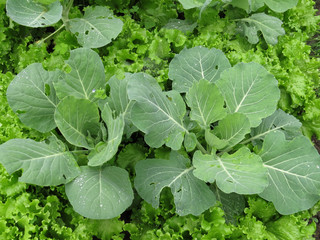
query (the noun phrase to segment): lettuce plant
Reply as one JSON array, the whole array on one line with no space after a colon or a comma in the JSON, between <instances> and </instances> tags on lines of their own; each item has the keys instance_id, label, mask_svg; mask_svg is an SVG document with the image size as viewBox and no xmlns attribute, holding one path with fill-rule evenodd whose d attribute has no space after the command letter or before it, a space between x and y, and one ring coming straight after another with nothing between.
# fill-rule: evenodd
<instances>
[{"instance_id":1,"label":"lettuce plant","mask_svg":"<svg viewBox=\"0 0 320 240\"><path fill-rule=\"evenodd\" d=\"M225 199L223 204L232 206L232 202L238 198L226 196L235 193L239 195L256 194L273 203L280 214L291 214L312 207L320 198L320 157L308 139L301 134L299 121L276 107L280 94L277 81L264 67L256 63L239 63L232 67L222 51L199 46L181 51L169 64L169 77L172 81L172 90L163 91L154 78L146 73L126 74L122 80L115 76L108 81L110 91L105 99L95 98L98 89L105 91L106 84L103 64L97 53L87 48L81 48L71 51L65 71L45 71L40 63L31 64L17 75L8 87L7 98L10 106L24 124L41 132L52 132L51 136L44 143L28 139L12 139L0 146L0 161L10 174L20 169L24 170L19 181L42 186L54 186L64 184L67 196L75 211L88 218L105 219L116 217L131 205L134 195L128 172L115 161L120 144L124 145L135 140L132 134L139 131L144 137L145 142L152 150L164 146L170 150L169 158L150 158L138 161L135 167L135 188L140 196L154 207L158 207L161 191L167 187L171 189L178 215L198 215L213 206L217 200Z\"/></svg>"},{"instance_id":2,"label":"lettuce plant","mask_svg":"<svg viewBox=\"0 0 320 240\"><path fill-rule=\"evenodd\" d=\"M78 41L83 47L92 48L98 48L106 45L119 35L122 29L123 23L121 20L114 17L112 11L105 7L99 6L86 8L85 13L83 17L69 19L69 12L74 0L63 0L61 5L60 1L46 0L6 0L6 6L7 14L12 20L21 25L37 28L38 27L46 27L56 23L61 20L63 23L55 32L43 40L48 38L65 27L73 33L74 33ZM20 12L22 8L24 12Z\"/></svg>"}]
</instances>

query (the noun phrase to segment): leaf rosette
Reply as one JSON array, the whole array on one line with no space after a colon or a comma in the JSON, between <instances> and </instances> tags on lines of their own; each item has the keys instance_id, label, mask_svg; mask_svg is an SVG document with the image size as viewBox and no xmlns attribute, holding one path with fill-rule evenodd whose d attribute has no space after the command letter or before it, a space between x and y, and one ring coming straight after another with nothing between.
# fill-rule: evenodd
<instances>
[{"instance_id":1,"label":"leaf rosette","mask_svg":"<svg viewBox=\"0 0 320 240\"><path fill-rule=\"evenodd\" d=\"M236 205L243 207L243 195L256 194L273 203L279 214L291 214L312 207L320 198L320 157L308 139L302 135L300 121L277 108L280 92L277 79L258 63L239 63L233 66L220 50L196 47L185 49L174 57L169 66L169 75L173 87L164 92L155 78L145 73L125 74L123 80L115 76L106 83L103 65L99 55L91 49L83 48L72 51L67 62L71 71L45 71L39 63L31 65L18 74L7 90L9 104L25 124L44 132L51 131L52 136L45 142L22 139L14 139L0 145L0 161L10 174L22 169L21 181L44 186L66 184L66 193L75 211L86 217L96 219L108 219L116 217L130 206L134 197L128 171L135 176L134 186L140 196L154 207L159 207L159 199L164 188L169 188L173 196L176 210L179 215L198 215L212 206L219 200L230 215L226 217L231 221L237 210L229 209ZM110 89L105 99L96 98L95 90L105 91L106 84ZM237 198L242 204L235 204Z\"/></svg>"}]
</instances>

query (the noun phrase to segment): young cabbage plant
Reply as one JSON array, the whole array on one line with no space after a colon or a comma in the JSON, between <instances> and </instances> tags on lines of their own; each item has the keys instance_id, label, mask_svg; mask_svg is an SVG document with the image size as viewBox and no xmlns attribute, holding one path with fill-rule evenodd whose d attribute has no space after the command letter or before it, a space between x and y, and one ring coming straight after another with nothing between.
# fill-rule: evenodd
<instances>
[{"instance_id":1,"label":"young cabbage plant","mask_svg":"<svg viewBox=\"0 0 320 240\"><path fill-rule=\"evenodd\" d=\"M131 118L134 125L145 134L145 141L151 147L155 148L165 145L173 150L169 159L145 159L136 164L135 186L140 196L155 207L159 206L159 197L163 188L170 187L173 194L177 212L181 215L191 214L198 215L215 202L215 197L212 188L216 188L225 193L256 194L273 203L280 214L290 214L310 208L319 200L320 174L320 157L308 138L302 135L300 129L301 125L298 120L277 108L280 92L276 79L262 66L256 63L239 63L232 67L221 50L197 47L190 49L186 49L174 57L169 66L169 77L172 81L173 90L163 93L154 78L145 74L135 74L128 78L128 98L134 102L131 112ZM183 149L189 154L180 155L176 151Z\"/></svg>"},{"instance_id":2,"label":"young cabbage plant","mask_svg":"<svg viewBox=\"0 0 320 240\"><path fill-rule=\"evenodd\" d=\"M74 0L52 1L54 0L7 0L6 5L7 15L15 22L21 25L37 28L38 27L46 27L56 23L61 20L63 23L56 31L41 41L44 41L65 27L73 33L75 34L80 45L89 48L97 48L102 47L108 44L119 35L122 30L123 23L121 20L114 17L112 11L107 8L102 6L88 7L84 10L85 12L84 17L69 19L69 12Z\"/></svg>"},{"instance_id":3,"label":"young cabbage plant","mask_svg":"<svg viewBox=\"0 0 320 240\"><path fill-rule=\"evenodd\" d=\"M184 9L188 9L199 8L199 19L203 11L208 7L225 8L230 5L237 8L240 8L246 11L247 15L248 16L235 20L237 23L237 32L246 37L249 43L253 44L257 44L259 41L259 33L261 32L267 44L275 45L278 41L278 37L285 34L285 30L281 27L282 21L278 18L267 14L262 12L254 13L266 5L273 11L277 13L281 13L286 11L296 6L299 0L288 0L284 1L264 0L255 1L247 0L224 0L220 1L214 0L178 0L182 5Z\"/></svg>"},{"instance_id":4,"label":"young cabbage plant","mask_svg":"<svg viewBox=\"0 0 320 240\"><path fill-rule=\"evenodd\" d=\"M45 71L39 63L30 65L16 76L9 86L7 92L8 102L24 124L42 132L52 131L52 136L46 142L38 142L28 139L12 139L0 146L0 161L10 174L22 169L20 181L43 186L65 185L66 194L75 210L87 218L104 219L116 217L127 209L132 203L134 196L128 172L135 165L134 185L139 195L154 207L158 207L161 193L164 188L170 188L174 198L176 212L180 215L199 215L219 201L227 208L239 205L235 203L244 195L256 194L273 203L280 214L291 214L312 207L320 198L320 157L308 139L301 134L299 121L276 107L280 94L276 78L258 63L240 63L232 67L221 50L196 47L182 50L169 64L169 77L172 81L172 88L164 92L153 77L144 73L126 74L123 79L111 78L108 83L110 90L107 99L99 100L94 96L97 89L105 89L106 84L103 65L97 53L85 48L71 51L70 57L66 62L72 71ZM139 131L144 137L145 143L152 149L165 148L168 154L145 159L142 148L131 135ZM131 136L131 140L118 155L120 144L124 145Z\"/></svg>"},{"instance_id":5,"label":"young cabbage plant","mask_svg":"<svg viewBox=\"0 0 320 240\"><path fill-rule=\"evenodd\" d=\"M1 162L9 173L24 169L20 181L41 186L51 186L66 184L66 193L71 203L76 211L86 217L97 219L107 219L116 217L132 204L133 192L128 172L124 169L108 164L117 152L122 139L125 121L125 114L119 114L116 118L108 103L99 103L94 96L97 89L105 89L106 82L103 64L98 54L92 50L85 48L80 48L72 51L66 63L72 70L68 73L58 70L49 72L43 69L40 63L31 64L16 76L9 86L7 92L7 97L9 104L24 124L41 132L47 132L52 131L53 135L45 142L38 142L28 139L13 139L0 146L0 154Z\"/></svg>"}]
</instances>

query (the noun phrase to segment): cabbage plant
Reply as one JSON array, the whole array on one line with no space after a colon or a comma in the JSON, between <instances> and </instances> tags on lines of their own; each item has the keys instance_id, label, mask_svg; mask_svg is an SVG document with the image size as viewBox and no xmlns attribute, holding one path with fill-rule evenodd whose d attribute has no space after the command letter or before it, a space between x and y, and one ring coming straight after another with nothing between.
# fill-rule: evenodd
<instances>
[{"instance_id":1,"label":"cabbage plant","mask_svg":"<svg viewBox=\"0 0 320 240\"><path fill-rule=\"evenodd\" d=\"M106 83L103 63L98 54L89 48L73 49L67 62L68 71L45 71L40 63L31 64L17 75L8 87L7 98L10 106L24 124L41 132L51 132L51 136L43 143L28 139L11 139L0 146L0 162L10 174L22 169L20 181L41 186L54 186L64 184L67 197L76 211L86 217L96 219L109 219L118 216L132 204L134 193L127 169L117 162L119 150L138 142L137 136L143 136L146 146L152 151L159 148L166 149L168 157L152 157L138 161L135 165L134 187L139 195L154 207L158 207L161 193L164 188L170 188L173 195L176 211L180 215L198 215L208 209L224 196L222 204L230 205L238 198L226 197L230 194L245 195L256 194L273 203L279 213L287 215L311 208L320 198L320 157L308 138L302 135L300 121L276 107L281 94L276 79L261 65L253 62L231 65L222 51L199 46L189 49L185 49L174 57L169 66L169 77L172 82L172 88L163 90L154 77L144 73L127 74L122 78L114 76ZM106 98L96 97L101 91L106 94Z\"/></svg>"}]
</instances>

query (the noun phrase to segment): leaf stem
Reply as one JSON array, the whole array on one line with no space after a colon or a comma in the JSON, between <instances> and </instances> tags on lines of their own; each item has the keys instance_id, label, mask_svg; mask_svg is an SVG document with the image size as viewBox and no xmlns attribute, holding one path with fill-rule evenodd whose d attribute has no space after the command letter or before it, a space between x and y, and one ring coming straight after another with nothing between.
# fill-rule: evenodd
<instances>
[{"instance_id":1,"label":"leaf stem","mask_svg":"<svg viewBox=\"0 0 320 240\"><path fill-rule=\"evenodd\" d=\"M229 6L230 4L231 3L227 3L221 6L223 7L221 8L225 8Z\"/></svg>"},{"instance_id":2,"label":"leaf stem","mask_svg":"<svg viewBox=\"0 0 320 240\"><path fill-rule=\"evenodd\" d=\"M90 151L88 150L74 150L69 152L73 153L86 153Z\"/></svg>"},{"instance_id":3,"label":"leaf stem","mask_svg":"<svg viewBox=\"0 0 320 240\"><path fill-rule=\"evenodd\" d=\"M50 38L58 32L64 27L66 26L63 24L56 30L56 31L52 33L48 36L47 37L36 42L36 44L40 45L44 42Z\"/></svg>"},{"instance_id":4,"label":"leaf stem","mask_svg":"<svg viewBox=\"0 0 320 240\"><path fill-rule=\"evenodd\" d=\"M62 19L63 22L67 30L69 31L69 23L68 25L69 17L69 12L73 4L73 1L75 0L64 0L63 6Z\"/></svg>"},{"instance_id":5,"label":"leaf stem","mask_svg":"<svg viewBox=\"0 0 320 240\"><path fill-rule=\"evenodd\" d=\"M208 153L199 141L197 139L196 144L197 148L204 154L208 154Z\"/></svg>"},{"instance_id":6,"label":"leaf stem","mask_svg":"<svg viewBox=\"0 0 320 240\"><path fill-rule=\"evenodd\" d=\"M255 139L259 138L259 136L254 136L256 137L252 137L248 139L241 142L239 143L242 144L246 144Z\"/></svg>"}]
</instances>

